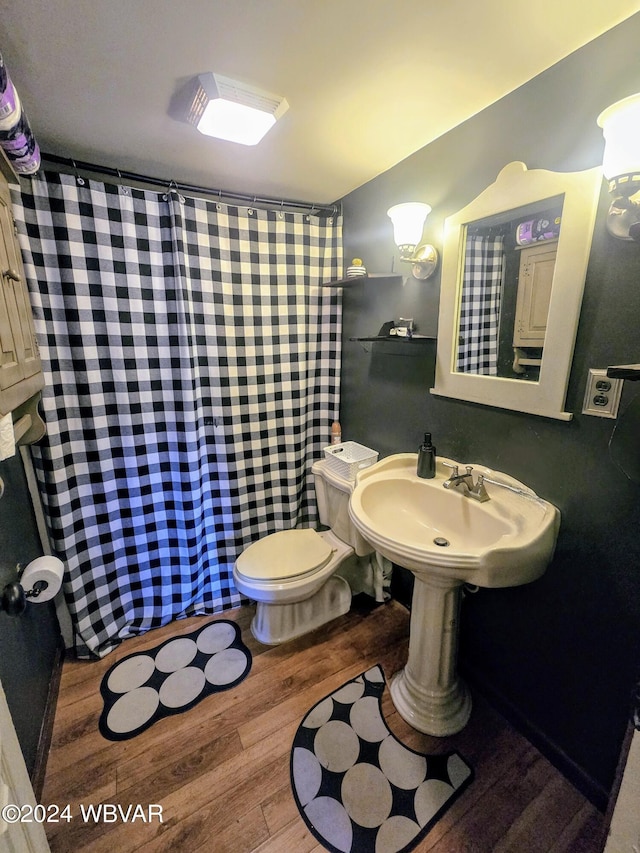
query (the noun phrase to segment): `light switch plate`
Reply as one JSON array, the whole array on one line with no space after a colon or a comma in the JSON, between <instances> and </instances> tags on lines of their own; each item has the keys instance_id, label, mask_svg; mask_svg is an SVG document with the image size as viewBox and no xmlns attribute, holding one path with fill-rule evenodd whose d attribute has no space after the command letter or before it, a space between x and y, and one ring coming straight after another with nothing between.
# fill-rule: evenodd
<instances>
[{"instance_id":1,"label":"light switch plate","mask_svg":"<svg viewBox=\"0 0 640 853\"><path fill-rule=\"evenodd\" d=\"M615 419L617 416L621 393L623 380L610 378L606 374L606 369L589 369L589 372L582 412L584 414Z\"/></svg>"}]
</instances>

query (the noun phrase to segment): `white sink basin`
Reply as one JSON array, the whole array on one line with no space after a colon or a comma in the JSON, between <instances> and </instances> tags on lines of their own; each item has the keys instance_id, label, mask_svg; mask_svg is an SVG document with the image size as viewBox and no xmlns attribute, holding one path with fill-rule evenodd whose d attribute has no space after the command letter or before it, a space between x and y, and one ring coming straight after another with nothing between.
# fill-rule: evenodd
<instances>
[{"instance_id":1,"label":"white sink basin","mask_svg":"<svg viewBox=\"0 0 640 853\"><path fill-rule=\"evenodd\" d=\"M374 549L395 563L412 571L415 577L412 605L408 660L405 668L395 675L390 684L391 697L400 715L418 730L436 736L449 736L463 729L471 713L471 696L456 672L457 646L462 585L468 583L483 587L505 587L526 584L542 576L553 555L560 522L559 510L508 475L473 465L473 482L482 473L489 499L481 502L464 493L464 488L444 488L455 464L464 475L465 466L438 456L435 477L427 480L416 476L417 453L393 455L360 472L350 499L349 513L356 528Z\"/></svg>"},{"instance_id":2,"label":"white sink basin","mask_svg":"<svg viewBox=\"0 0 640 853\"><path fill-rule=\"evenodd\" d=\"M416 476L417 454L399 454L387 458L360 472L350 503L350 515L356 527L366 540L388 559L416 573L427 572L486 587L507 587L531 582L543 574L553 554L559 526L559 512L553 505L539 498L523 484L504 474L474 464L473 477L483 474L488 479L500 481L504 486L485 483L490 500L481 503L454 489L444 489L443 484L451 476L453 461L438 456L435 479L421 479ZM463 474L466 466L459 464L459 469Z\"/></svg>"}]
</instances>

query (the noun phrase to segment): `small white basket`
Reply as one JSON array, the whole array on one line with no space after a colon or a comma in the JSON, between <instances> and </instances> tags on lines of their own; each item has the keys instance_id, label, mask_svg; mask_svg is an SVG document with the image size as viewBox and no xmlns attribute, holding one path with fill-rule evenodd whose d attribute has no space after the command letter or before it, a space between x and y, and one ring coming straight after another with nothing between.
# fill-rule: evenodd
<instances>
[{"instance_id":1,"label":"small white basket","mask_svg":"<svg viewBox=\"0 0 640 853\"><path fill-rule=\"evenodd\" d=\"M352 441L349 441L325 447L324 451L327 467L335 473L351 482L355 481L357 472L374 464L378 459L378 452Z\"/></svg>"}]
</instances>

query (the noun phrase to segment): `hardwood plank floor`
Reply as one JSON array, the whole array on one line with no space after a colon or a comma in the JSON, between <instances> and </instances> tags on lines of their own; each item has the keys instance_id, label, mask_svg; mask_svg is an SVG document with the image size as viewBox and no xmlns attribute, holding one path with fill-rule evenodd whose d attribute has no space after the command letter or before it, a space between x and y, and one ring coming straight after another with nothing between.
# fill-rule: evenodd
<instances>
[{"instance_id":1,"label":"hardwood plank floor","mask_svg":"<svg viewBox=\"0 0 640 853\"><path fill-rule=\"evenodd\" d=\"M53 853L113 853L178 851L185 853L318 853L323 850L299 816L289 783L289 755L293 736L302 717L321 698L371 666L380 662L388 679L406 661L409 617L402 605L392 602L372 609L356 604L350 613L306 637L274 648L255 642L249 628L254 608L244 607L212 617L194 617L127 641L105 660L90 663L70 660L64 664L42 802L70 807L72 820L46 824ZM480 697L474 695L474 710L468 726L456 736L439 740L412 730L396 713L386 689L382 709L389 727L408 747L432 753L457 749L474 768L476 779L414 850L423 853L595 853L602 850L603 816L549 762ZM209 696L188 712L164 719L130 741L112 742L103 739L96 726L103 706L99 688L104 673L118 660L219 619L235 620L254 658L250 675L234 689ZM162 805L163 822L84 822L80 807L99 803Z\"/></svg>"}]
</instances>

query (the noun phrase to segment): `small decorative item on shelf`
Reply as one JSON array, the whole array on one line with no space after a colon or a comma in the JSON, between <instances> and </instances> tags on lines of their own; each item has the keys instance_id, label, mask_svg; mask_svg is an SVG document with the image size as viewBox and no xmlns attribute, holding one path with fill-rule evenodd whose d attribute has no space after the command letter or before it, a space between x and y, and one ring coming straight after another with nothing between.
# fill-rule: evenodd
<instances>
[{"instance_id":1,"label":"small decorative item on shelf","mask_svg":"<svg viewBox=\"0 0 640 853\"><path fill-rule=\"evenodd\" d=\"M346 273L346 277L350 278L367 276L367 272L366 268L363 264L363 261L359 258L354 258L351 265L347 267Z\"/></svg>"},{"instance_id":2,"label":"small decorative item on shelf","mask_svg":"<svg viewBox=\"0 0 640 853\"><path fill-rule=\"evenodd\" d=\"M551 214L548 216L544 216L522 222L516 227L516 242L518 246L525 246L531 243L558 239L560 230L561 220L560 214L554 216Z\"/></svg>"}]
</instances>

